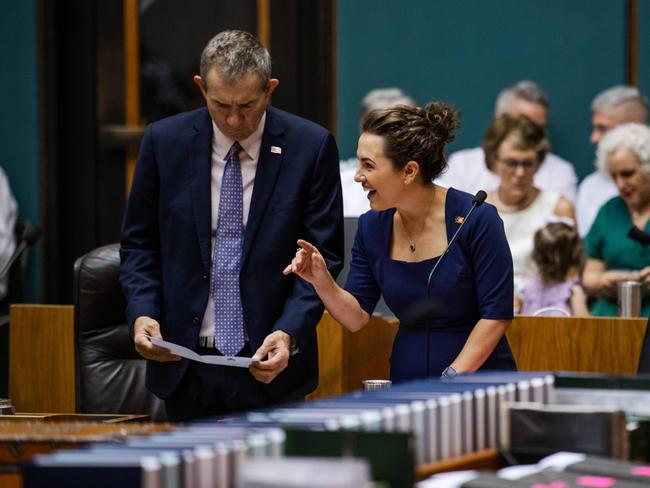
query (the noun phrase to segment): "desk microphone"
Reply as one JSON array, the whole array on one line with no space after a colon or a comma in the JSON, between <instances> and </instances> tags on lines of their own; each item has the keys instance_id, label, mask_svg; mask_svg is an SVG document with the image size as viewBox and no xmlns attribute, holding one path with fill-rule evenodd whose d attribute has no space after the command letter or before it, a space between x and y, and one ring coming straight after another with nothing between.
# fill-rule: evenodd
<instances>
[{"instance_id":1,"label":"desk microphone","mask_svg":"<svg viewBox=\"0 0 650 488\"><path fill-rule=\"evenodd\" d=\"M487 196L485 191L479 190L472 200L472 206L464 217L460 225L455 232L444 250L432 268L428 276L426 288L426 299L416 302L405 316L405 325L411 327L416 327L424 323L426 332L426 369L427 377L430 377L430 355L429 334L431 321L439 315L440 307L430 298L430 285L432 277L435 271L444 257L446 255L473 211L484 202Z\"/></svg>"},{"instance_id":2,"label":"desk microphone","mask_svg":"<svg viewBox=\"0 0 650 488\"><path fill-rule=\"evenodd\" d=\"M14 251L10 258L0 270L0 279L4 278L17 258L23 253L25 249L31 246L40 238L42 231L40 227L36 225L32 225L28 224L23 234L21 241Z\"/></svg>"}]
</instances>

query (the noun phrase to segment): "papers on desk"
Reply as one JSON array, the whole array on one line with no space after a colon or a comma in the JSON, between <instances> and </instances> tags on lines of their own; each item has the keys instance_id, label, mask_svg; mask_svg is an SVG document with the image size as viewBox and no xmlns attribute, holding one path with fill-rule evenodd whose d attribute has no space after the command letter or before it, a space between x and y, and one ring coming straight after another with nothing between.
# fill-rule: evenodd
<instances>
[{"instance_id":1,"label":"papers on desk","mask_svg":"<svg viewBox=\"0 0 650 488\"><path fill-rule=\"evenodd\" d=\"M246 368L250 366L251 363L259 361L250 357L216 356L218 355L200 355L193 351L187 348L174 343L155 338L150 338L151 343L159 347L169 350L171 353L184 358L208 364Z\"/></svg>"}]
</instances>

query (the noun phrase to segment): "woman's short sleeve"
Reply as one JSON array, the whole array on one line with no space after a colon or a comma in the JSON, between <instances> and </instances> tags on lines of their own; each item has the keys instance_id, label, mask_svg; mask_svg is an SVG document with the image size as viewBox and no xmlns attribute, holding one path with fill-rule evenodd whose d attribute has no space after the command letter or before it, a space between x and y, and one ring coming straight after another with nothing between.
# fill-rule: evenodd
<instances>
[{"instance_id":1,"label":"woman's short sleeve","mask_svg":"<svg viewBox=\"0 0 650 488\"><path fill-rule=\"evenodd\" d=\"M487 204L480 208L469 234L468 244L471 258L471 262L476 282L476 288L480 317L485 319L502 320L511 320L513 316L513 299L514 295L513 274L513 261L505 233L503 223L494 206Z\"/></svg>"}]
</instances>

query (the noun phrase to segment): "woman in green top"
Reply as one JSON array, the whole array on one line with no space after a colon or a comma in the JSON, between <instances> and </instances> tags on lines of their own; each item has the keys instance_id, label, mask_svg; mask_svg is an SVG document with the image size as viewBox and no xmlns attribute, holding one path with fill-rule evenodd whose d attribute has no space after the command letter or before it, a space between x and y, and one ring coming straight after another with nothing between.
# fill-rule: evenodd
<instances>
[{"instance_id":1,"label":"woman in green top","mask_svg":"<svg viewBox=\"0 0 650 488\"><path fill-rule=\"evenodd\" d=\"M618 282L631 280L643 282L644 292L650 287L650 247L644 246L628 237L628 232L633 226L650 233L650 128L642 124L630 123L618 126L607 133L598 146L596 163L599 170L609 173L617 186L619 196L612 198L601 208L584 242L587 259L583 275L583 284L589 293L597 298L589 310L593 315L606 316L617 316L616 292ZM641 316L650 317L650 294L646 294L642 305Z\"/></svg>"}]
</instances>

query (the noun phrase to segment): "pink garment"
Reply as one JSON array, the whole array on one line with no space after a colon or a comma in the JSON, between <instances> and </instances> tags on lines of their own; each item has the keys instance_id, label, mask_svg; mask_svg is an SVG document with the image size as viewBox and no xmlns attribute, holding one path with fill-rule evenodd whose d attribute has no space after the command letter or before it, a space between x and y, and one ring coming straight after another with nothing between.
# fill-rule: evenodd
<instances>
[{"instance_id":1,"label":"pink garment","mask_svg":"<svg viewBox=\"0 0 650 488\"><path fill-rule=\"evenodd\" d=\"M532 315L537 311L543 308L552 307L562 309L572 316L572 313L569 302L572 292L572 288L579 282L578 278L550 284L544 284L540 278L536 275L529 275L525 283L522 293L523 305L520 313L523 315ZM561 315L557 312L548 312L543 315Z\"/></svg>"}]
</instances>

